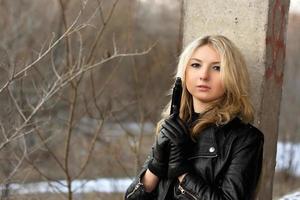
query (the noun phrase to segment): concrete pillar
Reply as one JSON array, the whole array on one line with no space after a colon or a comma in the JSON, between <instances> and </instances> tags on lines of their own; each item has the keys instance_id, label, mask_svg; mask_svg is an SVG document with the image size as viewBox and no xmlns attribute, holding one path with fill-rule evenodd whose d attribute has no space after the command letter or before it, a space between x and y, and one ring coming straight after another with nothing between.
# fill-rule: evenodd
<instances>
[{"instance_id":1,"label":"concrete pillar","mask_svg":"<svg viewBox=\"0 0 300 200\"><path fill-rule=\"evenodd\" d=\"M264 158L262 181L260 192L258 198L264 200L272 199L272 188L275 165L277 136L281 96L283 79L283 71L285 56L286 32L286 27L290 0L200 0L185 0L184 5L182 22L183 26L183 46L197 37L212 34L221 34L226 36L235 42L245 56L249 69L250 77L252 85L252 99L256 110L255 125L265 133Z\"/></svg>"}]
</instances>

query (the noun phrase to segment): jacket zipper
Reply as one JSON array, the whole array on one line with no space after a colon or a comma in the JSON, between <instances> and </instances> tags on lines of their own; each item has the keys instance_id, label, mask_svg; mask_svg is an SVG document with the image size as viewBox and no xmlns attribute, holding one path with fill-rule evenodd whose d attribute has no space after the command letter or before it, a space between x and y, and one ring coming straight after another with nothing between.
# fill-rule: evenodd
<instances>
[{"instance_id":1,"label":"jacket zipper","mask_svg":"<svg viewBox=\"0 0 300 200\"><path fill-rule=\"evenodd\" d=\"M179 184L178 188L184 196L186 194L191 197L195 200L197 200L199 199L190 192L186 190L180 185Z\"/></svg>"},{"instance_id":2,"label":"jacket zipper","mask_svg":"<svg viewBox=\"0 0 300 200\"><path fill-rule=\"evenodd\" d=\"M125 197L128 198L134 194L142 185L143 187L143 183L141 183L140 179L139 181L132 192L131 192Z\"/></svg>"}]
</instances>

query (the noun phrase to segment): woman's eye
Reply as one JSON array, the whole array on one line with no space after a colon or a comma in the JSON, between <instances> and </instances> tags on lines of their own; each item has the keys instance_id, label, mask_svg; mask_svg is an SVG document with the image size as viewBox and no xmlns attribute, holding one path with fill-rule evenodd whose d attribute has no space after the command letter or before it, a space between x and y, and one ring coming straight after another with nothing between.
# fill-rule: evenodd
<instances>
[{"instance_id":1,"label":"woman's eye","mask_svg":"<svg viewBox=\"0 0 300 200\"><path fill-rule=\"evenodd\" d=\"M201 66L199 63L192 63L191 66L195 68L197 68Z\"/></svg>"},{"instance_id":2,"label":"woman's eye","mask_svg":"<svg viewBox=\"0 0 300 200\"><path fill-rule=\"evenodd\" d=\"M219 71L220 71L220 66L213 66L213 69Z\"/></svg>"}]
</instances>

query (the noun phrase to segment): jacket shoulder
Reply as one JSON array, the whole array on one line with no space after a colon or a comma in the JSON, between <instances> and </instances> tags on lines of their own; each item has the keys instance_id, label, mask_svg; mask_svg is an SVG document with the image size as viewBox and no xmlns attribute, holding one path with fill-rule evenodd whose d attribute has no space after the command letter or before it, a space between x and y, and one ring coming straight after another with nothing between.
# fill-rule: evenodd
<instances>
[{"instance_id":1,"label":"jacket shoulder","mask_svg":"<svg viewBox=\"0 0 300 200\"><path fill-rule=\"evenodd\" d=\"M241 139L244 140L254 140L259 141L259 140L263 142L264 140L264 134L257 128L253 125L249 123L245 123L237 117L235 118L227 124L224 126L227 126L226 129L230 129L228 131L230 135Z\"/></svg>"}]
</instances>

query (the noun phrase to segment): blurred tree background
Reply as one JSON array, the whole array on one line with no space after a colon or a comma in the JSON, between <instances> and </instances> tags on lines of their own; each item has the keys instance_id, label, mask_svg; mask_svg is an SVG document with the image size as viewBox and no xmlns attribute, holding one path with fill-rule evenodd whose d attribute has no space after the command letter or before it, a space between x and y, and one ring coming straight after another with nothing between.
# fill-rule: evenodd
<instances>
[{"instance_id":1,"label":"blurred tree background","mask_svg":"<svg viewBox=\"0 0 300 200\"><path fill-rule=\"evenodd\" d=\"M168 1L158 3L130 0L92 0L86 1L72 0L35 0L29 1L21 0L13 1L1 0L0 5L0 59L0 96L1 106L0 161L1 199L17 198L24 199L24 196L14 195L10 190L11 183L20 183L67 180L64 186L68 192L59 198L74 199L72 184L73 180L101 177L132 177L143 162L153 140L155 125L168 98L167 93L172 83L179 48L179 20L180 16L179 1ZM113 198L119 199L122 195L107 197L96 194L90 199ZM29 195L28 199L34 198Z\"/></svg>"},{"instance_id":2,"label":"blurred tree background","mask_svg":"<svg viewBox=\"0 0 300 200\"><path fill-rule=\"evenodd\" d=\"M134 176L142 164L152 144L156 123L164 106L169 98L168 93L173 81L174 72L181 46L180 26L181 0L150 1L142 0L21 0L0 0L0 105L0 171L1 199L122 199L122 194L87 194L79 197L74 194L72 188L73 181L79 179L92 179L100 177L114 177L118 178ZM300 24L299 14L292 14L289 19L285 75L279 137L281 141L299 141L300 121L299 90L300 86L297 54L300 44L297 34ZM11 183L23 183L66 180L65 188L67 192L60 195L19 195L10 190ZM274 183L280 185L285 179L296 180L290 176L279 177ZM300 186L294 181L295 188Z\"/></svg>"}]
</instances>

